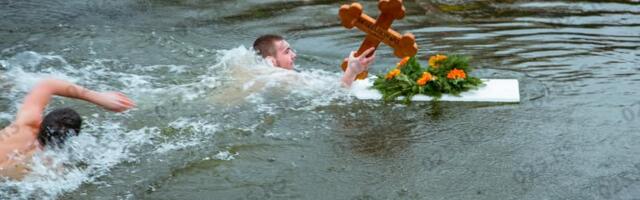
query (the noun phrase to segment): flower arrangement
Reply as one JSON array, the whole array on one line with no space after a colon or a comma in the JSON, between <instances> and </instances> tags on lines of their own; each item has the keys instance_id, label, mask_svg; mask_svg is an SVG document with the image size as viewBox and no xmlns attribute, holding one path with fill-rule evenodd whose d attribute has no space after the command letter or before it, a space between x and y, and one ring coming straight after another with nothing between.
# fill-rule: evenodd
<instances>
[{"instance_id":1,"label":"flower arrangement","mask_svg":"<svg viewBox=\"0 0 640 200\"><path fill-rule=\"evenodd\" d=\"M458 95L462 92L476 88L482 84L481 80L475 77L467 76L472 70L468 63L469 58L464 56L456 55L448 56L438 54L429 58L427 68L422 68L415 57L405 57L390 71L385 75L378 75L374 82L373 87L382 93L384 101L392 101L400 96L404 96L404 103L410 103L412 97L418 94L424 94L438 99L443 94L447 94Z\"/></svg>"}]
</instances>

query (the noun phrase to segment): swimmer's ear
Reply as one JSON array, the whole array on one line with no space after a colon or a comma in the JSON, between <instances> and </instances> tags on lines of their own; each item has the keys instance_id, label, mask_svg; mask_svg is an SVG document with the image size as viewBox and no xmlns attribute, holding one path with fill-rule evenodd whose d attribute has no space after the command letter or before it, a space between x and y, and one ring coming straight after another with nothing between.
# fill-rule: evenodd
<instances>
[{"instance_id":1,"label":"swimmer's ear","mask_svg":"<svg viewBox=\"0 0 640 200\"><path fill-rule=\"evenodd\" d=\"M265 57L265 59L266 60L270 63L273 65L271 66L277 66L276 63L276 61L274 57L272 56L269 56Z\"/></svg>"}]
</instances>

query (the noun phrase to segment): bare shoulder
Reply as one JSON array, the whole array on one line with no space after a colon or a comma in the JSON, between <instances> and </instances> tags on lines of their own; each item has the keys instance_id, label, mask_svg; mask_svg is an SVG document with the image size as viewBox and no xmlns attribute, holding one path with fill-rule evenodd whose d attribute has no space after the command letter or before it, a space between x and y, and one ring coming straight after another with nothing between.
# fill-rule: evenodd
<instances>
[{"instance_id":1,"label":"bare shoulder","mask_svg":"<svg viewBox=\"0 0 640 200\"><path fill-rule=\"evenodd\" d=\"M27 124L21 124L13 123L8 126L0 130L0 143L0 147L5 146L9 144L20 142L15 140L22 140L27 139L30 141L20 141L23 142L33 142L32 140L36 138L37 132L39 131L39 127L37 127Z\"/></svg>"},{"instance_id":2,"label":"bare shoulder","mask_svg":"<svg viewBox=\"0 0 640 200\"><path fill-rule=\"evenodd\" d=\"M13 123L8 126L0 130L0 142L4 140L6 138L10 137L10 136L18 133L21 128L18 124Z\"/></svg>"},{"instance_id":3,"label":"bare shoulder","mask_svg":"<svg viewBox=\"0 0 640 200\"><path fill-rule=\"evenodd\" d=\"M35 148L33 146L37 140L35 131L38 131L30 126L23 126L12 124L0 130L0 169L0 175L5 176L6 173L18 171L25 167L21 164L23 159L15 159L18 158L28 158L33 152Z\"/></svg>"}]
</instances>

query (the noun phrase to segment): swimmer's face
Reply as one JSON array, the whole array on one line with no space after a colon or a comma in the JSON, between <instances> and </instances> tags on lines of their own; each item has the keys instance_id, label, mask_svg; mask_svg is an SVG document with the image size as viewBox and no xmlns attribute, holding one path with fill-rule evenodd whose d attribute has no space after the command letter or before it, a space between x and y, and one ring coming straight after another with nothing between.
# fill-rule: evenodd
<instances>
[{"instance_id":1,"label":"swimmer's face","mask_svg":"<svg viewBox=\"0 0 640 200\"><path fill-rule=\"evenodd\" d=\"M294 69L294 62L296 58L296 54L295 52L290 46L288 42L284 40L280 40L275 42L275 46L276 50L274 65L283 68L291 70Z\"/></svg>"}]
</instances>

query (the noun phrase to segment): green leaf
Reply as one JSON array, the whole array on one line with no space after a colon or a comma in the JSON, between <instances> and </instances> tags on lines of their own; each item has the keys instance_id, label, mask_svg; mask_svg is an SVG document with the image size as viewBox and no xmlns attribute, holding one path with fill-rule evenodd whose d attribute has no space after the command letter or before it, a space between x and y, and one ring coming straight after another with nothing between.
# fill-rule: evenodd
<instances>
[{"instance_id":1,"label":"green leaf","mask_svg":"<svg viewBox=\"0 0 640 200\"><path fill-rule=\"evenodd\" d=\"M418 94L422 94L430 96L437 100L444 94L458 95L462 92L479 87L483 84L481 80L475 77L469 77L462 79L451 80L446 78L447 73L453 69L462 69L467 75L473 70L469 65L469 57L458 55L452 55L439 64L442 66L436 68L428 67L422 68L415 57L410 58L408 62L401 69L401 74L389 80L385 79L385 74L378 75L372 87L380 91L383 96L383 100L387 102L394 101L400 96L405 96L403 103L407 104L411 103L411 98ZM418 86L416 80L422 76L425 71L430 73L438 79L429 82L424 86Z\"/></svg>"}]
</instances>

